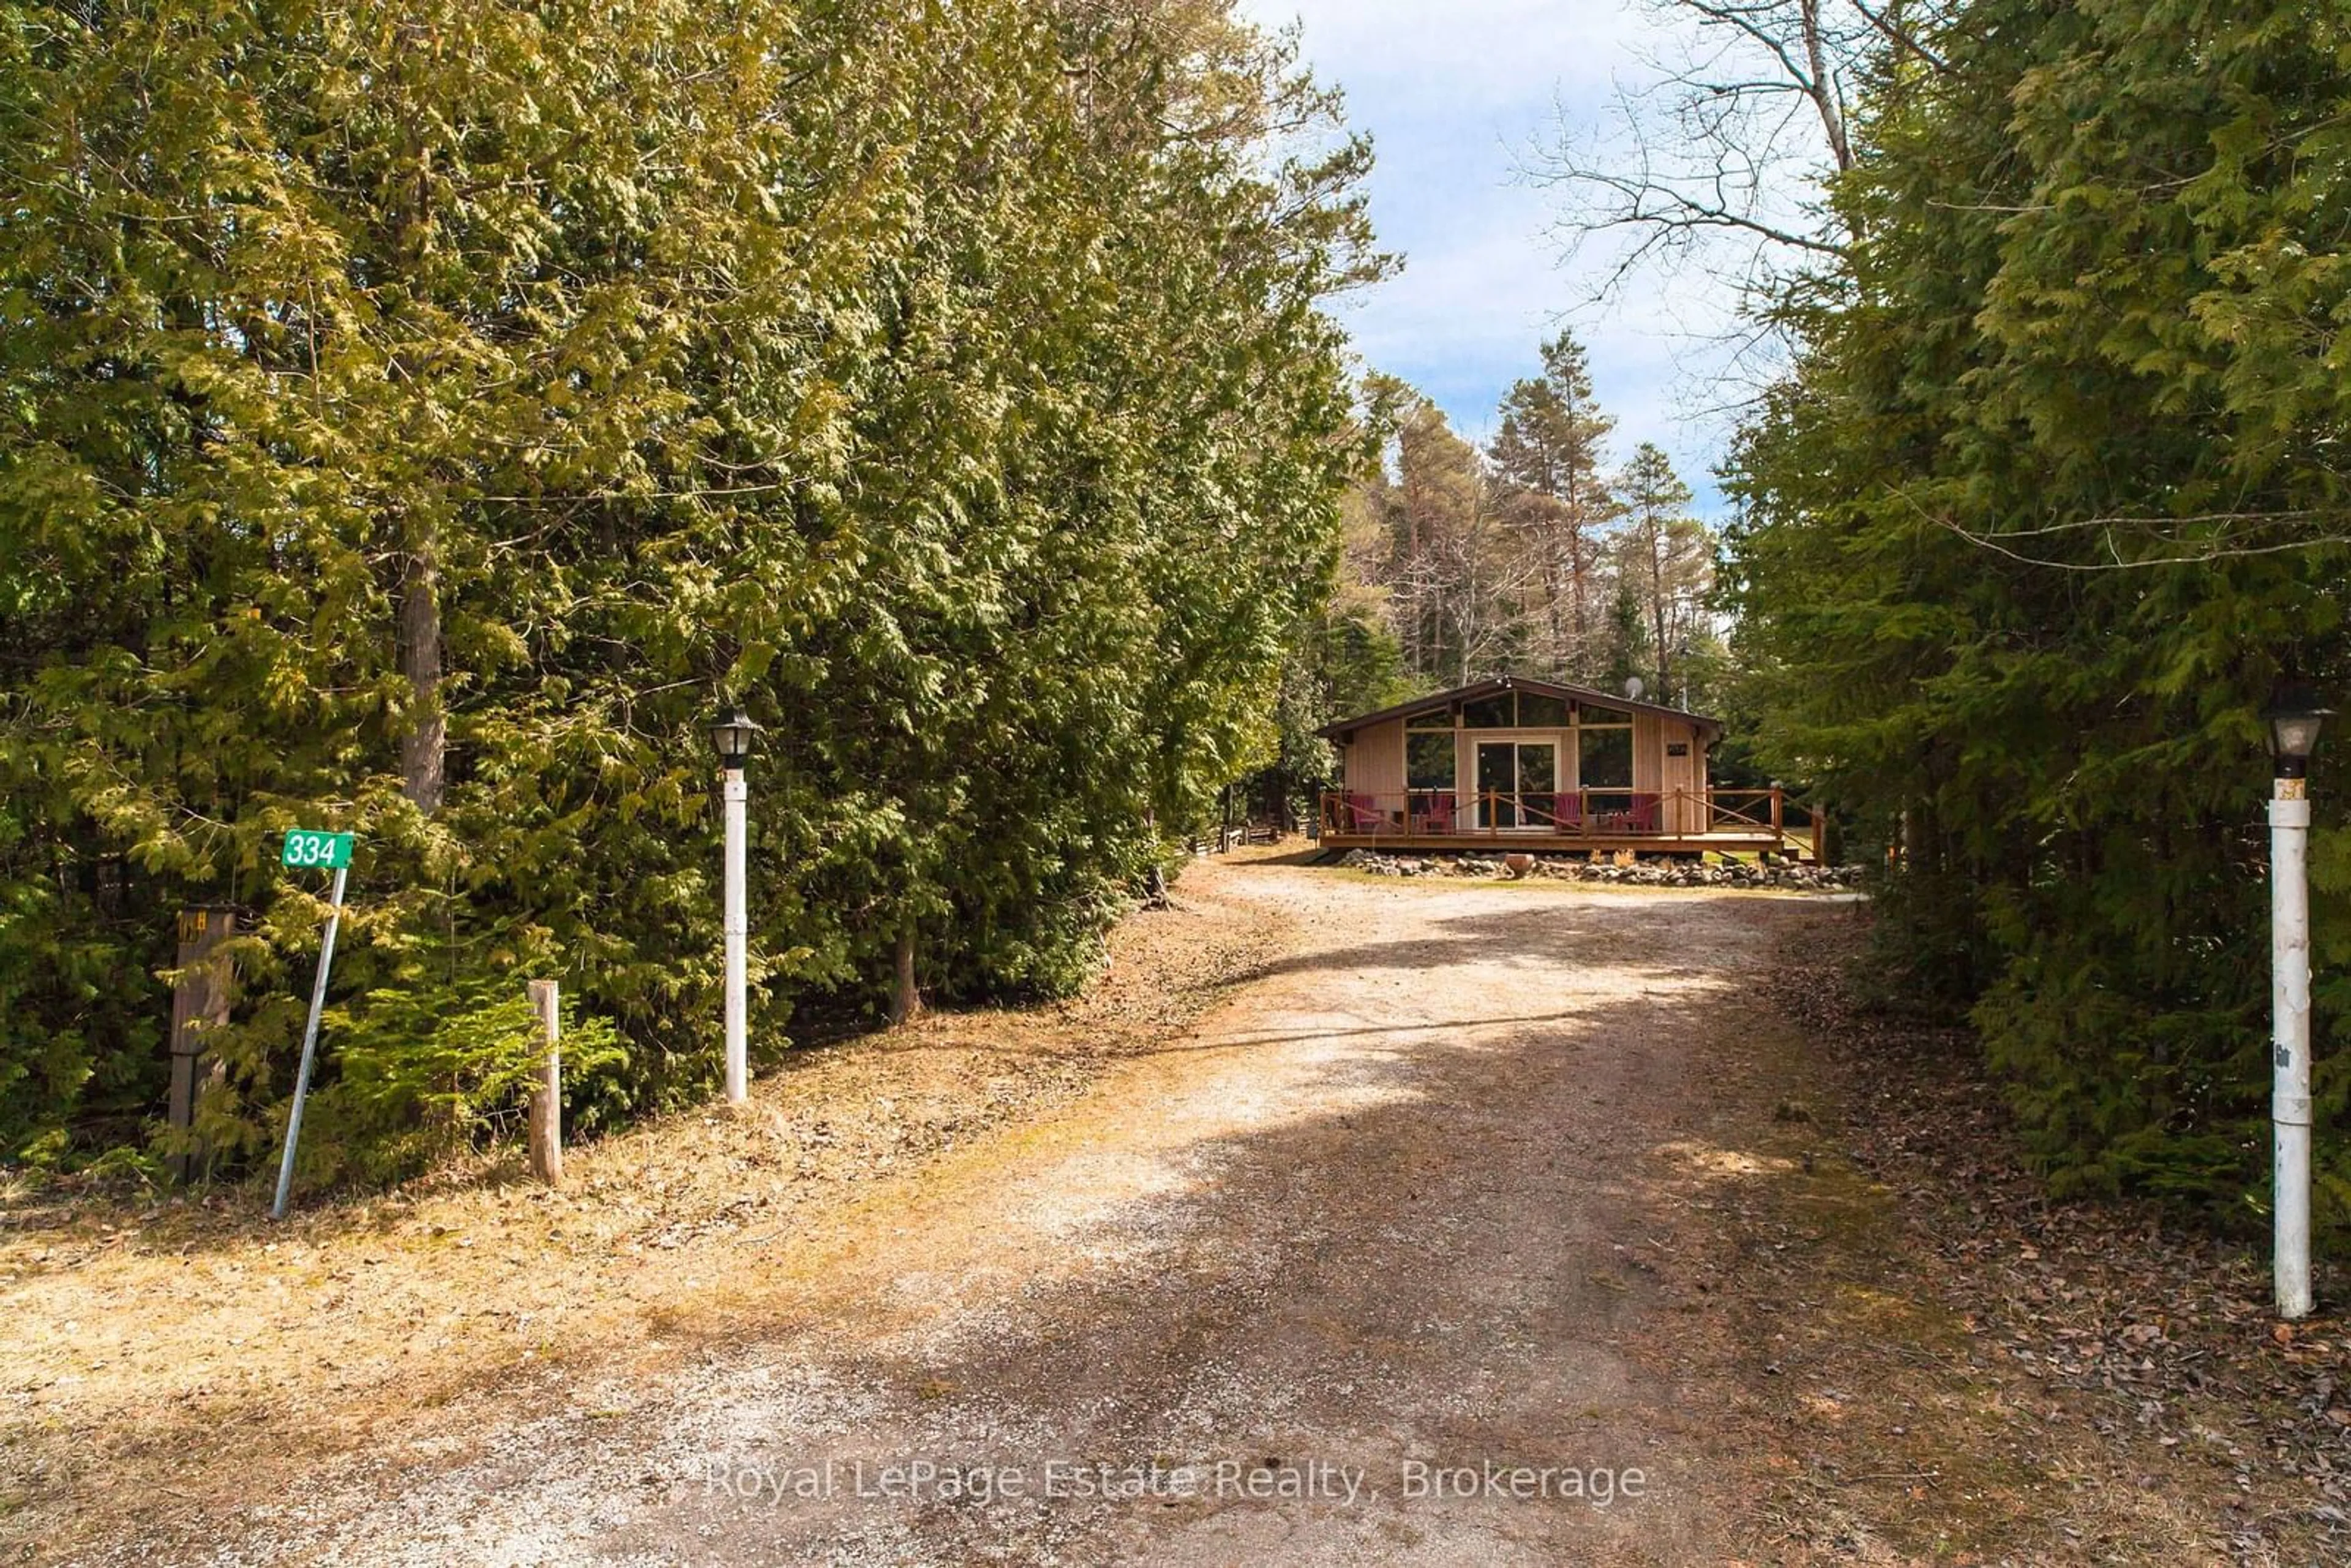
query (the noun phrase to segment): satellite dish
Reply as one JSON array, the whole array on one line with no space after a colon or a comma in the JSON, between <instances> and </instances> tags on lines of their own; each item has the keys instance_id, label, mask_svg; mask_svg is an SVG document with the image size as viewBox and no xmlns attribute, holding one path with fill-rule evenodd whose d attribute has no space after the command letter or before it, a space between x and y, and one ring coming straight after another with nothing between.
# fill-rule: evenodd
<instances>
[{"instance_id":1,"label":"satellite dish","mask_svg":"<svg viewBox=\"0 0 2351 1568\"><path fill-rule=\"evenodd\" d=\"M1625 691L1628 699L1637 701L1642 698L1645 689L1645 684L1639 676L1627 677L1625 685Z\"/></svg>"}]
</instances>

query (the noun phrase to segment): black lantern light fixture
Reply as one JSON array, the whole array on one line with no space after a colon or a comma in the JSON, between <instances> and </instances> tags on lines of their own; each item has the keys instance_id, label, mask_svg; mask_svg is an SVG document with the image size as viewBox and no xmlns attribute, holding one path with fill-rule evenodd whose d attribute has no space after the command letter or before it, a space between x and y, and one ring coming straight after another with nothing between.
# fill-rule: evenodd
<instances>
[{"instance_id":1,"label":"black lantern light fixture","mask_svg":"<svg viewBox=\"0 0 2351 1568\"><path fill-rule=\"evenodd\" d=\"M2304 778L2325 721L2335 711L2324 706L2314 688L2298 682L2280 685L2263 712L2276 778L2297 779Z\"/></svg>"},{"instance_id":2,"label":"black lantern light fixture","mask_svg":"<svg viewBox=\"0 0 2351 1568\"><path fill-rule=\"evenodd\" d=\"M754 722L738 705L729 713L715 720L710 727L710 734L724 768L728 770L739 770L744 768L757 736L764 731L764 727Z\"/></svg>"}]
</instances>

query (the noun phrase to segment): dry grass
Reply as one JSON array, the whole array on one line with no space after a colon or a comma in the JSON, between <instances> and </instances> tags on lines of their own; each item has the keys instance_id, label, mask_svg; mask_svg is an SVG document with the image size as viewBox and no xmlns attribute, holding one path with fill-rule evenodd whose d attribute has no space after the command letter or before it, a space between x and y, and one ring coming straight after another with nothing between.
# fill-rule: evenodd
<instances>
[{"instance_id":1,"label":"dry grass","mask_svg":"<svg viewBox=\"0 0 2351 1568\"><path fill-rule=\"evenodd\" d=\"M1757 1537L1773 1559L1792 1562L2281 1563L2341 1561L2340 1444L2304 1393L2324 1407L2343 1353L2325 1322L2285 1346L2257 1306L2240 1312L2232 1301L2259 1284L2255 1262L2172 1232L2148 1212L2121 1205L2053 1209L2006 1141L1991 1089L1962 1068L1973 1046L1962 1038L1910 1038L1855 1013L1822 963L1857 934L1823 927L1771 988L1781 1025L1758 1041L1783 1075L1819 1097L1820 1114L1756 1128L1754 1149L1780 1158L1779 1174L1742 1195L1730 1293L1752 1351L1747 1377L1785 1472L1758 1510Z\"/></svg>"},{"instance_id":2,"label":"dry grass","mask_svg":"<svg viewBox=\"0 0 2351 1568\"><path fill-rule=\"evenodd\" d=\"M1589 925L1527 927L1482 885L1283 873L1281 898L1213 862L1116 934L1113 967L1083 999L1060 1009L949 1015L792 1058L759 1080L747 1113L684 1114L570 1153L571 1185L549 1193L496 1163L387 1197L319 1206L273 1228L257 1190L153 1203L0 1192L0 1556L162 1555L279 1490L350 1503L351 1472L386 1466L385 1491L444 1499L495 1470L513 1430L549 1411L601 1490L632 1485L659 1404L739 1344L869 1338L895 1315L956 1325L968 1305L949 1290L1002 1239L983 1202L1019 1172L1078 1171L1081 1185L1028 1192L1048 1217L1098 1200L1102 1167L1074 1154L1206 1137L1167 1125L1186 1084L1227 1071L1219 1113L1247 1120L1284 1092L1316 1115L1249 1134L1283 1139L1249 1187L1240 1164L1221 1177L1207 1288L1258 1289L1228 1251L1238 1233L1313 1281L1311 1354L1344 1342L1404 1298L1441 1304L1465 1280L1418 1278L1388 1254L1394 1203L1449 1222L1504 1201L1538 1207L1494 1236L1575 1237L1568 1322L1678 1403L1640 1403L1594 1389L1513 1434L1515 1446L1681 1455L1694 1521L1721 1515L1749 1563L2322 1562L2340 1558L2342 1326L2284 1337L2231 1308L2244 1270L2112 1213L2053 1214L2007 1163L1974 1086L1922 1071L1937 1050L1860 1032L1823 979L1856 930L1850 909L1756 892L1578 889ZM1105 1294L1102 1262L1040 1222L1007 1251L991 1290L1058 1268L1093 1279L1027 1354L977 1333L974 1362L907 1360L911 1409L949 1424L962 1409L1128 1393L1129 1365L1071 1392L1057 1345L1120 1322L1157 1330L1197 1308L1188 1275L1143 1272ZM1312 1093L1314 1061L1352 1051L1450 1075L1429 1103L1352 1118ZM1733 954L1757 898L1781 898L1779 961L1672 977L1655 972L1655 914L1671 910L1677 940ZM1293 1394L1261 1339L1284 1320L1253 1294L1209 1312L1270 1380L1240 1401L1254 1410ZM1283 1228L1304 1191L1355 1224L1347 1269L1316 1273L1321 1237ZM1241 978L1265 977L1208 1028L1226 1054L1158 1054ZM1420 1362L1402 1337L1382 1364L1455 1390L1486 1367L1442 1360ZM1604 1561L1720 1561L1641 1535ZM1387 1419L1385 1399L1338 1409L1329 1444ZM1538 1279L1507 1244L1468 1282ZM1698 1055L1702 1091L1633 1069ZM1180 1368L1199 1345L1126 1336ZM1606 1181L1557 1175L1558 1158L1586 1160ZM1546 1109L1528 1071L1561 1072ZM1524 1183L1489 1183L1514 1158Z\"/></svg>"},{"instance_id":3,"label":"dry grass","mask_svg":"<svg viewBox=\"0 0 2351 1568\"><path fill-rule=\"evenodd\" d=\"M148 1199L63 1195L19 1181L0 1189L0 1546L29 1557L106 1536L143 1493L217 1486L265 1455L274 1462L346 1451L472 1390L559 1366L569 1374L654 1368L739 1322L742 1306L808 1264L802 1249L778 1244L851 1219L875 1182L940 1160L984 1132L1070 1100L1111 1062L1176 1033L1233 979L1270 958L1284 940L1280 919L1221 892L1222 867L1204 862L1182 882L1176 908L1142 912L1113 934L1110 969L1076 1002L1029 1010L932 1014L910 1027L800 1052L759 1079L747 1110L679 1114L567 1153L567 1186L552 1192L528 1181L515 1153L392 1194L310 1206L273 1226L257 1188Z\"/></svg>"}]
</instances>

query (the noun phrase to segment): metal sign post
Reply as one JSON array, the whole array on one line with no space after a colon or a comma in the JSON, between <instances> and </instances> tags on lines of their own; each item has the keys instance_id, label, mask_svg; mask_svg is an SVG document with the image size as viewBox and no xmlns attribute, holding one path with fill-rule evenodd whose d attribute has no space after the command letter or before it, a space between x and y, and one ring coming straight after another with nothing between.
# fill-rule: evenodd
<instances>
[{"instance_id":1,"label":"metal sign post","mask_svg":"<svg viewBox=\"0 0 2351 1568\"><path fill-rule=\"evenodd\" d=\"M334 871L329 918L325 926L290 1113L272 1217L281 1220L287 1214L305 1099L311 1076L325 995L343 904L354 835L298 829L287 834L280 862L287 867L307 868L330 867Z\"/></svg>"}]
</instances>

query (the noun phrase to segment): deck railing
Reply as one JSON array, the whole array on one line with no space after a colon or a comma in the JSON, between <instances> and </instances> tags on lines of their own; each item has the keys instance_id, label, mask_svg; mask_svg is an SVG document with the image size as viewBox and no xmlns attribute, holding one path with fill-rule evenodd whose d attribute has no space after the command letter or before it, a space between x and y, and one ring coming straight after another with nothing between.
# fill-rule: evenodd
<instances>
[{"instance_id":1,"label":"deck railing","mask_svg":"<svg viewBox=\"0 0 2351 1568\"><path fill-rule=\"evenodd\" d=\"M1771 835L1785 845L1790 836L1784 791L1775 789L1641 791L1629 789L1581 789L1573 790L1461 791L1435 789L1384 793L1327 791L1322 796L1321 824L1324 837L1353 839L1455 837L1506 840L1513 837L1686 838L1712 834Z\"/></svg>"}]
</instances>

